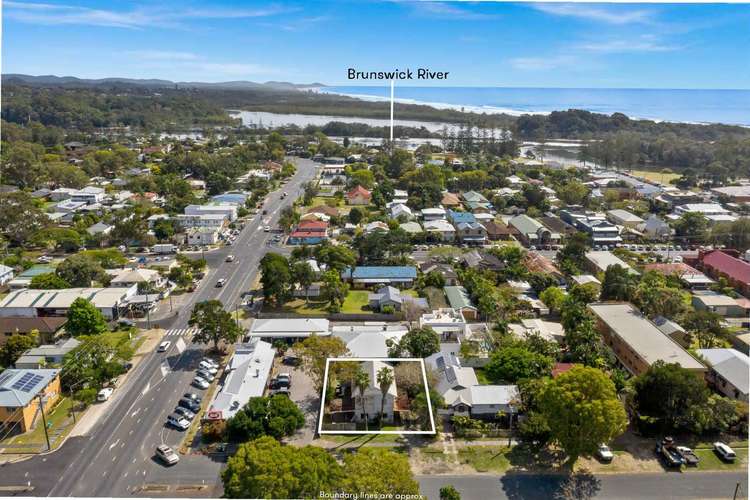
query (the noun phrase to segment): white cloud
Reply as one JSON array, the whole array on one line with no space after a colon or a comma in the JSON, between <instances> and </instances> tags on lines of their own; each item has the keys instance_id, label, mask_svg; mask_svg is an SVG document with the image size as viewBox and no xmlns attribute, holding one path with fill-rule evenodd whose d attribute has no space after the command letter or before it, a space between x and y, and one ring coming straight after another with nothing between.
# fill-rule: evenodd
<instances>
[{"instance_id":1,"label":"white cloud","mask_svg":"<svg viewBox=\"0 0 750 500\"><path fill-rule=\"evenodd\" d=\"M665 52L679 50L679 46L664 44L655 37L647 35L642 36L629 39L613 39L609 40L583 43L576 46L576 48L589 52L606 53L648 52Z\"/></svg>"},{"instance_id":2,"label":"white cloud","mask_svg":"<svg viewBox=\"0 0 750 500\"><path fill-rule=\"evenodd\" d=\"M646 9L637 9L623 8L619 6L611 7L596 6L585 4L562 3L556 4L539 3L533 5L533 8L545 13L558 16L573 17L604 23L618 25L634 24L638 23L642 24L651 22L653 18L654 12Z\"/></svg>"},{"instance_id":3,"label":"white cloud","mask_svg":"<svg viewBox=\"0 0 750 500\"><path fill-rule=\"evenodd\" d=\"M228 19L269 17L294 10L276 6L259 9L206 8L197 9L187 8L148 7L122 11L116 10L100 9L71 5L7 1L3 3L5 17L27 23L47 25L83 25L132 29L140 29L153 26L177 28L184 27L184 21L200 19Z\"/></svg>"},{"instance_id":4,"label":"white cloud","mask_svg":"<svg viewBox=\"0 0 750 500\"><path fill-rule=\"evenodd\" d=\"M442 1L424 0L411 2L414 8L421 14L433 17L443 18L457 20L483 20L495 18L496 16L469 10L456 6L455 3L451 4Z\"/></svg>"}]
</instances>

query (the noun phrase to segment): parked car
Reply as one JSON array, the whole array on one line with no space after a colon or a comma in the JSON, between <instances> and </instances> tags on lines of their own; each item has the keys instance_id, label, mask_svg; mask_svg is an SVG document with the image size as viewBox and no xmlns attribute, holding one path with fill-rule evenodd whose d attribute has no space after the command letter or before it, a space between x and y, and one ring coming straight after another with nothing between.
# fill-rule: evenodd
<instances>
[{"instance_id":1,"label":"parked car","mask_svg":"<svg viewBox=\"0 0 750 500\"><path fill-rule=\"evenodd\" d=\"M200 389L208 389L210 385L210 383L202 377L197 376L192 380L192 385Z\"/></svg>"},{"instance_id":2,"label":"parked car","mask_svg":"<svg viewBox=\"0 0 750 500\"><path fill-rule=\"evenodd\" d=\"M179 406L174 409L174 413L183 417L191 421L195 418L196 414L190 410L186 408Z\"/></svg>"},{"instance_id":3,"label":"parked car","mask_svg":"<svg viewBox=\"0 0 750 500\"><path fill-rule=\"evenodd\" d=\"M227 256L225 260L227 262L233 262L235 260L235 256L231 254Z\"/></svg>"},{"instance_id":4,"label":"parked car","mask_svg":"<svg viewBox=\"0 0 750 500\"><path fill-rule=\"evenodd\" d=\"M596 454L600 461L605 462L603 463L608 463L612 461L614 457L614 455L610 448L605 444L601 444L598 449Z\"/></svg>"},{"instance_id":5,"label":"parked car","mask_svg":"<svg viewBox=\"0 0 750 500\"><path fill-rule=\"evenodd\" d=\"M667 437L662 440L657 442L655 450L657 454L664 462L669 467L680 467L683 465L684 461L681 455L674 449L673 444L674 444L672 438Z\"/></svg>"},{"instance_id":6,"label":"parked car","mask_svg":"<svg viewBox=\"0 0 750 500\"><path fill-rule=\"evenodd\" d=\"M271 396L275 395L280 394L287 396L288 398L290 394L289 388L287 387L277 387L279 388L272 389L269 391Z\"/></svg>"},{"instance_id":7,"label":"parked car","mask_svg":"<svg viewBox=\"0 0 750 500\"><path fill-rule=\"evenodd\" d=\"M219 363L211 358L205 357L203 359L202 357L201 363L205 363L211 366L213 366L217 368L219 367Z\"/></svg>"},{"instance_id":8,"label":"parked car","mask_svg":"<svg viewBox=\"0 0 750 500\"><path fill-rule=\"evenodd\" d=\"M204 360L202 360L199 364L199 368L208 371L213 374L215 374L218 369L216 365L211 363Z\"/></svg>"},{"instance_id":9,"label":"parked car","mask_svg":"<svg viewBox=\"0 0 750 500\"><path fill-rule=\"evenodd\" d=\"M100 390L97 395L97 401L102 402L107 401L113 393L114 389L110 387L108 387Z\"/></svg>"},{"instance_id":10,"label":"parked car","mask_svg":"<svg viewBox=\"0 0 750 500\"><path fill-rule=\"evenodd\" d=\"M215 286L218 287L223 287L225 284L227 280L224 278L222 278L218 280Z\"/></svg>"},{"instance_id":11,"label":"parked car","mask_svg":"<svg viewBox=\"0 0 750 500\"><path fill-rule=\"evenodd\" d=\"M202 378L209 382L213 381L215 377L214 375L209 372L205 370L200 370L199 368L196 373L197 376Z\"/></svg>"},{"instance_id":12,"label":"parked car","mask_svg":"<svg viewBox=\"0 0 750 500\"><path fill-rule=\"evenodd\" d=\"M681 455L685 464L689 466L697 466L699 462L699 458L690 448L683 446L676 446L675 448L677 452Z\"/></svg>"},{"instance_id":13,"label":"parked car","mask_svg":"<svg viewBox=\"0 0 750 500\"><path fill-rule=\"evenodd\" d=\"M182 416L174 414L170 414L167 418L167 424L172 426L180 430L187 430L190 426L190 422Z\"/></svg>"},{"instance_id":14,"label":"parked car","mask_svg":"<svg viewBox=\"0 0 750 500\"><path fill-rule=\"evenodd\" d=\"M171 342L169 341L165 341L161 343L160 344L157 349L157 352L161 353L162 352L166 352L169 348L171 346Z\"/></svg>"},{"instance_id":15,"label":"parked car","mask_svg":"<svg viewBox=\"0 0 750 500\"><path fill-rule=\"evenodd\" d=\"M736 454L733 449L726 444L722 442L714 442L713 445L715 453L723 460L729 462L734 462L736 458Z\"/></svg>"},{"instance_id":16,"label":"parked car","mask_svg":"<svg viewBox=\"0 0 750 500\"><path fill-rule=\"evenodd\" d=\"M197 394L193 393L185 393L184 395L183 393L183 398L192 400L199 404L202 402L202 398Z\"/></svg>"},{"instance_id":17,"label":"parked car","mask_svg":"<svg viewBox=\"0 0 750 500\"><path fill-rule=\"evenodd\" d=\"M271 230L270 226L266 225L265 227L264 225L264 232L270 232Z\"/></svg>"},{"instance_id":18,"label":"parked car","mask_svg":"<svg viewBox=\"0 0 750 500\"><path fill-rule=\"evenodd\" d=\"M187 409L194 413L200 410L200 405L198 404L194 401L190 399L183 398L179 400L178 405L180 407L186 408Z\"/></svg>"},{"instance_id":19,"label":"parked car","mask_svg":"<svg viewBox=\"0 0 750 500\"><path fill-rule=\"evenodd\" d=\"M286 372L282 372L277 375L276 378L277 381L282 382L286 381L286 382L290 387L291 385L291 374Z\"/></svg>"},{"instance_id":20,"label":"parked car","mask_svg":"<svg viewBox=\"0 0 750 500\"><path fill-rule=\"evenodd\" d=\"M209 366L199 366L199 370L204 371L208 373L212 376L216 375L218 371L218 367L207 365Z\"/></svg>"},{"instance_id":21,"label":"parked car","mask_svg":"<svg viewBox=\"0 0 750 500\"><path fill-rule=\"evenodd\" d=\"M162 444L157 446L156 451L156 456L161 460L168 465L172 465L176 464L179 460L179 456L175 453L173 449L166 445Z\"/></svg>"}]
</instances>

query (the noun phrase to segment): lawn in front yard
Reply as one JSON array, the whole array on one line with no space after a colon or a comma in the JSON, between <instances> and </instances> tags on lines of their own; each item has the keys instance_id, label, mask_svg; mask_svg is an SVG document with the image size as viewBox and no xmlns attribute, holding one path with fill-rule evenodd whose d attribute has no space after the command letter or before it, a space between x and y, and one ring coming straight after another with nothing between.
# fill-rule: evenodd
<instances>
[{"instance_id":1,"label":"lawn in front yard","mask_svg":"<svg viewBox=\"0 0 750 500\"><path fill-rule=\"evenodd\" d=\"M52 447L54 447L70 429L67 429L55 438L52 435L64 425L73 422L68 418L71 416L70 410L75 402L70 398L62 398L50 412L45 414ZM8 442L17 445L29 445L30 449L35 445L43 445L41 450L46 450L46 442L45 438L44 427L40 416L37 424L35 428L28 432L9 438ZM14 451L20 451L15 448Z\"/></svg>"},{"instance_id":2,"label":"lawn in front yard","mask_svg":"<svg viewBox=\"0 0 750 500\"><path fill-rule=\"evenodd\" d=\"M747 448L741 448L735 447L734 450L737 456L735 462L725 462L711 449L694 449L694 453L701 459L697 467L686 467L682 470L688 471L695 470L703 471L708 470L737 470L746 469L748 464L748 452Z\"/></svg>"},{"instance_id":3,"label":"lawn in front yard","mask_svg":"<svg viewBox=\"0 0 750 500\"><path fill-rule=\"evenodd\" d=\"M371 311L367 310L363 310L363 307L368 305L369 301L368 299L369 293L368 291L358 290L350 290L342 306L341 311L343 313L357 314L362 313L370 313Z\"/></svg>"},{"instance_id":4,"label":"lawn in front yard","mask_svg":"<svg viewBox=\"0 0 750 500\"><path fill-rule=\"evenodd\" d=\"M481 446L461 448L458 451L458 458L460 462L470 465L478 472L494 472L499 473L507 471L511 465L507 455L510 451L510 448L500 447Z\"/></svg>"}]
</instances>

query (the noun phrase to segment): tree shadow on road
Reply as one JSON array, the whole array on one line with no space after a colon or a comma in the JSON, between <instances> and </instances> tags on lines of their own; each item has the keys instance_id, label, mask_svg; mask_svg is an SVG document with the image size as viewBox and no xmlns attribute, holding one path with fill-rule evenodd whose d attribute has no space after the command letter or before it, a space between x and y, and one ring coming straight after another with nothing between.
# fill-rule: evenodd
<instances>
[{"instance_id":1,"label":"tree shadow on road","mask_svg":"<svg viewBox=\"0 0 750 500\"><path fill-rule=\"evenodd\" d=\"M574 473L566 474L546 474L508 473L500 478L501 487L508 498L514 500L539 499L568 500L588 500L596 497L601 488L601 481L590 472L586 470L581 470Z\"/></svg>"}]
</instances>

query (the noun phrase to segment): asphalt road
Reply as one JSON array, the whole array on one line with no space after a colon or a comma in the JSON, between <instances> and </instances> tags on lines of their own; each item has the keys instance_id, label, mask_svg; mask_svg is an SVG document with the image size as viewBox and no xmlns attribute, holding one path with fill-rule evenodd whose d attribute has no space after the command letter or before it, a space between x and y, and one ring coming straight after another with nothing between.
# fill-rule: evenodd
<instances>
[{"instance_id":1,"label":"asphalt road","mask_svg":"<svg viewBox=\"0 0 750 500\"><path fill-rule=\"evenodd\" d=\"M692 472L678 473L674 472L627 474L606 474L586 477L572 484L562 476L519 473L511 473L500 476L484 475L445 476L441 475L417 477L422 495L430 500L438 500L440 487L451 484L460 492L462 500L496 500L506 499L515 500L582 499L642 500L647 499L663 500L674 499L732 499L737 482L741 482L741 491L737 498L747 498L748 484L746 472Z\"/></svg>"},{"instance_id":2,"label":"asphalt road","mask_svg":"<svg viewBox=\"0 0 750 500\"><path fill-rule=\"evenodd\" d=\"M149 484L206 485L204 492L189 489L184 496L202 496L216 491L213 487L218 485L221 463L206 456L196 455L183 457L177 465L166 468L153 457L155 445L164 443L176 448L182 441L184 433L165 426L165 421L184 392L203 392L189 386L198 362L204 353L205 345L193 345L186 337L164 336L173 343L166 353L150 353L134 368L124 385L117 390L109 414L104 414L88 436L69 439L60 449L51 454L0 467L0 486L19 486L31 483L33 496L95 496L120 497L136 495L149 496L154 494L138 490ZM294 159L298 171L287 184L267 197L264 206L268 215L258 214L248 221L233 245L213 252L210 260L218 265L209 268L207 275L197 290L168 321L160 321L162 327L172 329L186 328L194 303L210 299L220 299L228 310L233 311L243 290L247 290L257 274L259 261L269 248L266 244L272 233L263 232L263 225L277 225L280 210L298 197L304 183L316 176L316 165L309 160ZM214 287L220 278L228 280L223 288ZM236 255L235 262L223 262L229 253ZM289 196L282 201L281 194L285 190ZM168 496L177 496L173 491Z\"/></svg>"}]
</instances>

